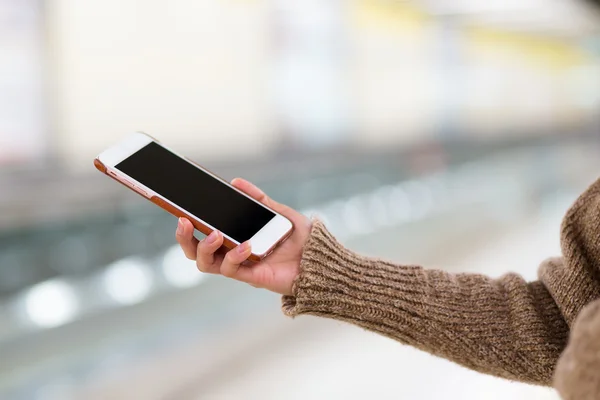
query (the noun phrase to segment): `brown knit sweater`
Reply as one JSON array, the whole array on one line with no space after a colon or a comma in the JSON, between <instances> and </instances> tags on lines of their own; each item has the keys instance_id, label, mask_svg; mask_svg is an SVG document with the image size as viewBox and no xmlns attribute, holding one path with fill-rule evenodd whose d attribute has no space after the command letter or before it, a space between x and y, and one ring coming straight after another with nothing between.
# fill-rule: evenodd
<instances>
[{"instance_id":1,"label":"brown knit sweater","mask_svg":"<svg viewBox=\"0 0 600 400\"><path fill-rule=\"evenodd\" d=\"M562 257L544 261L539 270L539 281L527 282L517 274L510 273L496 279L477 274L456 274L409 265L400 265L377 259L359 256L338 243L321 222L316 221L304 251L299 274L295 282L292 296L283 296L283 310L288 316L310 314L349 322L481 372L513 380L543 385L551 385L557 362L567 343L571 325L583 307L600 296L600 179L579 198L566 215L562 227Z\"/></svg>"}]
</instances>

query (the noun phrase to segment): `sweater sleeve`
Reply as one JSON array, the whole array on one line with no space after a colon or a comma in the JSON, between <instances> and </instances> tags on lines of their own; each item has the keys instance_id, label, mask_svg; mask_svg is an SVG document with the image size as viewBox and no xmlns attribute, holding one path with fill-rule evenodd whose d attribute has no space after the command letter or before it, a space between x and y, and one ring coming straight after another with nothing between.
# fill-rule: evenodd
<instances>
[{"instance_id":1,"label":"sweater sleeve","mask_svg":"<svg viewBox=\"0 0 600 400\"><path fill-rule=\"evenodd\" d=\"M513 380L550 386L556 363L566 344L569 328L552 297L544 285L538 281L528 283L514 273L495 279L477 274L453 274L438 270L429 270L418 266L400 265L376 259L359 256L340 245L320 221L316 221L304 251L299 274L294 284L293 295L283 297L283 312L291 317L307 314L336 319L351 323L478 371Z\"/></svg>"}]
</instances>

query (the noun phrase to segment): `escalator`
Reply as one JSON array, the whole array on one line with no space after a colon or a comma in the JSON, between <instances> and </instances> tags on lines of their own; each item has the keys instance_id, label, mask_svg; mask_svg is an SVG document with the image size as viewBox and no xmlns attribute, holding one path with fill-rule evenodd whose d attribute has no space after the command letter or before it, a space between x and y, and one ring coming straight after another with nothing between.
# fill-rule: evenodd
<instances>
[{"instance_id":1,"label":"escalator","mask_svg":"<svg viewBox=\"0 0 600 400\"><path fill-rule=\"evenodd\" d=\"M294 328L280 314L278 296L215 276L203 276L173 245L174 218L139 199L125 201L111 194L94 217L3 235L1 271L23 269L3 291L0 312L0 397L12 399L129 398L183 398L202 391L202 385L212 385L224 371L249 359L267 343L283 340ZM400 162L395 154L364 160L356 165L341 162L318 176L312 171L292 180L255 180L277 199L325 220L333 232L347 245L360 252L397 260L455 258L467 251L458 243L486 241L511 229L535 210L559 197L571 198L599 169L594 160L596 139L564 141L534 147L523 145L458 157L445 168L403 175L392 173ZM44 317L62 307L63 319L49 320ZM40 248L40 254L28 254L27 248Z\"/></svg>"}]
</instances>

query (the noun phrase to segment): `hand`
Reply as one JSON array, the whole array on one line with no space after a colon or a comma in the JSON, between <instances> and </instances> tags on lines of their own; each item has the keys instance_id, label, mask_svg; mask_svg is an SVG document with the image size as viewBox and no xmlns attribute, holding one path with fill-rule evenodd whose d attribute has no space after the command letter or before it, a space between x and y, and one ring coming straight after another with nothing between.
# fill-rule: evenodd
<instances>
[{"instance_id":1,"label":"hand","mask_svg":"<svg viewBox=\"0 0 600 400\"><path fill-rule=\"evenodd\" d=\"M245 242L231 250L225 251L220 247L224 244L222 232L214 231L200 242L194 236L194 228L191 222L183 217L179 221L176 237L187 258L195 260L200 271L206 273L218 274L247 283L255 287L264 288L280 294L291 295L293 282L298 274L303 248L310 234L312 225L310 219L289 207L278 203L269 198L264 192L254 185L240 178L232 180L232 185L241 191L289 219L294 227L292 235L284 242L275 249L273 253L259 263L244 263L251 254L250 242Z\"/></svg>"}]
</instances>

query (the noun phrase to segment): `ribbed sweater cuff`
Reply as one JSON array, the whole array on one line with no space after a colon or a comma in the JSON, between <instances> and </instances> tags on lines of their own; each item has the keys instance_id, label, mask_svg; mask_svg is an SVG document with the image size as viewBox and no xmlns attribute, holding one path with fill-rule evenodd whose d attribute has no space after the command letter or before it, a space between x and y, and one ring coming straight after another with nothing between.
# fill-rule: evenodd
<instances>
[{"instance_id":1,"label":"ribbed sweater cuff","mask_svg":"<svg viewBox=\"0 0 600 400\"><path fill-rule=\"evenodd\" d=\"M305 245L300 266L300 272L293 285L293 296L282 296L282 308L285 315L292 317L305 313L315 312L326 313L330 302L335 299L334 293L328 283L331 280L336 281L336 272L330 270L329 264L340 261L337 255L340 251L348 253L328 231L320 220L314 220L310 237Z\"/></svg>"},{"instance_id":2,"label":"ribbed sweater cuff","mask_svg":"<svg viewBox=\"0 0 600 400\"><path fill-rule=\"evenodd\" d=\"M300 266L300 272L294 283L292 296L282 296L282 308L285 315L292 317L302 314L308 314L332 317L338 319L367 320L379 320L372 315L381 313L381 304L378 305L378 310L373 309L373 305L382 301L391 303L384 308L393 307L394 300L398 300L396 296L403 292L397 290L403 287L412 285L421 268L409 267L402 268L382 261L360 256L342 246L331 234L320 220L314 220L310 237L305 246ZM413 292L412 298L420 295Z\"/></svg>"}]
</instances>

